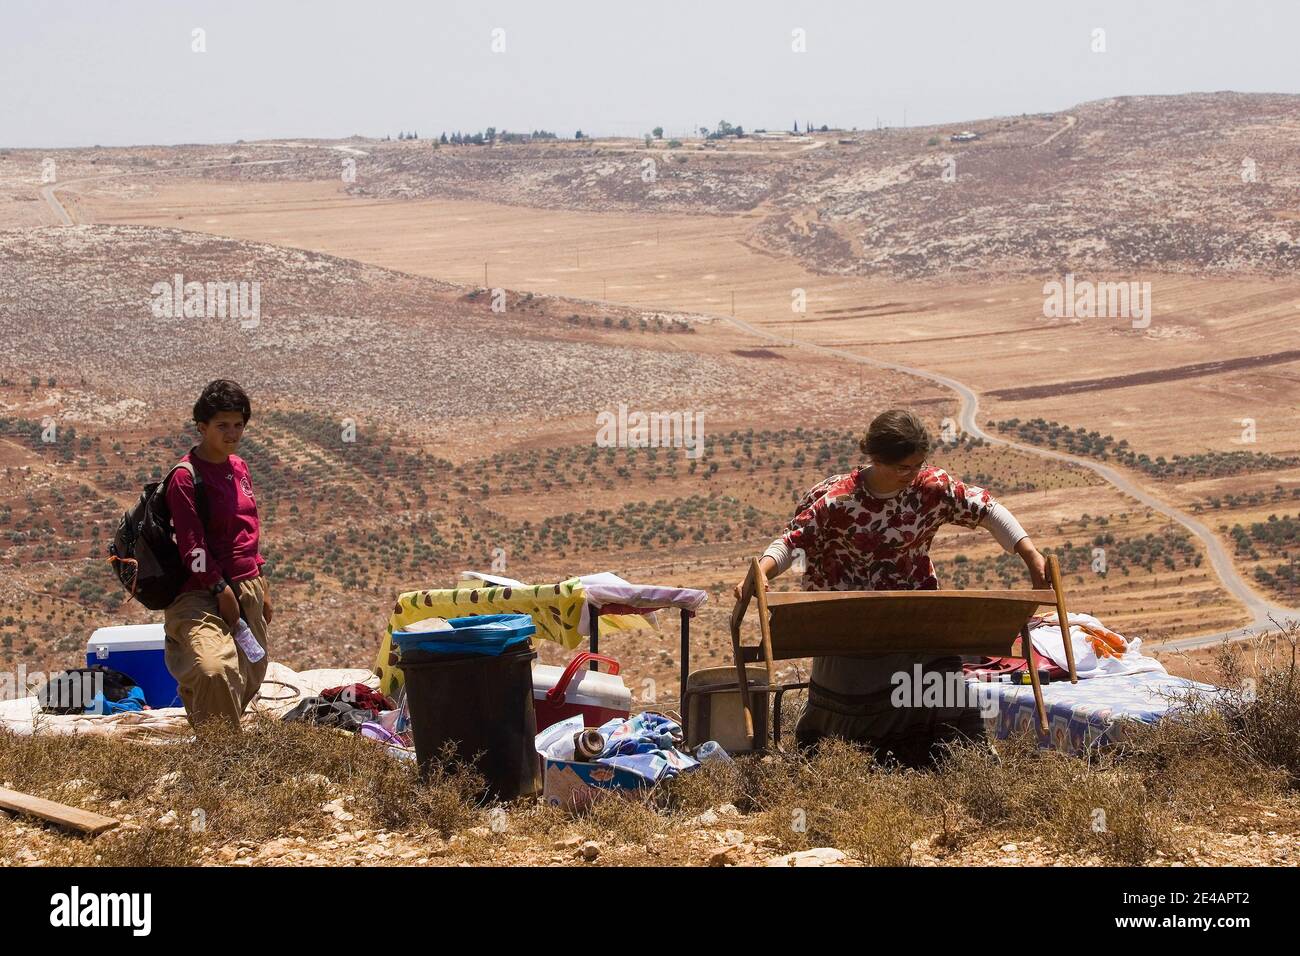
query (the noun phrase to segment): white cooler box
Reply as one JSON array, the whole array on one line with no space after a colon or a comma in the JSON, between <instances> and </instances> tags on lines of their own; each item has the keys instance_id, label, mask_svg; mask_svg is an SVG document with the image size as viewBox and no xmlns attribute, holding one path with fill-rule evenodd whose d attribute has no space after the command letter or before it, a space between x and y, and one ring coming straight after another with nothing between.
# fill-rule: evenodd
<instances>
[{"instance_id":1,"label":"white cooler box","mask_svg":"<svg viewBox=\"0 0 1300 956\"><path fill-rule=\"evenodd\" d=\"M166 667L164 659L165 634L163 624L157 624L114 626L96 629L88 640L86 656L87 666L101 665L121 672L132 678L142 689L150 708L181 707L177 683Z\"/></svg>"}]
</instances>

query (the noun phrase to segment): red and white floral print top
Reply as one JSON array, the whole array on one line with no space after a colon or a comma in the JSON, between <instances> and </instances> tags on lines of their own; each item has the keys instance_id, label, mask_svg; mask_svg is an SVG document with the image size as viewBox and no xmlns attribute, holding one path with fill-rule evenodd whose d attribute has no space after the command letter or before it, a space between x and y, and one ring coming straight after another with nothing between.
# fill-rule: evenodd
<instances>
[{"instance_id":1,"label":"red and white floral print top","mask_svg":"<svg viewBox=\"0 0 1300 956\"><path fill-rule=\"evenodd\" d=\"M891 498L877 498L867 488L862 466L847 474L831 476L812 488L800 501L797 512L780 539L792 551L802 548L807 563L802 583L803 590L934 590L940 587L928 551L939 526L949 523L974 529L995 502L985 489L956 480L938 466L924 468L909 486Z\"/></svg>"}]
</instances>

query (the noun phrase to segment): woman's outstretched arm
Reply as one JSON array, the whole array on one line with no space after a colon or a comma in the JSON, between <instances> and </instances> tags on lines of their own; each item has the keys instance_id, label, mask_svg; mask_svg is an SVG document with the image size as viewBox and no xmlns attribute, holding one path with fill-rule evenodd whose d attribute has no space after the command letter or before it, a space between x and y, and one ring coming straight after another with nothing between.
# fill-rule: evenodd
<instances>
[{"instance_id":1,"label":"woman's outstretched arm","mask_svg":"<svg viewBox=\"0 0 1300 956\"><path fill-rule=\"evenodd\" d=\"M1040 554L1027 534L1011 512L998 502L990 502L983 516L977 526L987 528L1005 551L1017 554L1024 562L1029 572L1033 587L1038 588L1048 587L1044 557Z\"/></svg>"},{"instance_id":2,"label":"woman's outstretched arm","mask_svg":"<svg viewBox=\"0 0 1300 956\"><path fill-rule=\"evenodd\" d=\"M788 570L792 563L795 549L808 542L815 535L816 517L815 507L810 507L800 511L788 525L787 530L770 544L760 559L759 564L763 579L762 586L766 591L770 580ZM738 601L740 597L743 581L734 587L733 593Z\"/></svg>"}]
</instances>

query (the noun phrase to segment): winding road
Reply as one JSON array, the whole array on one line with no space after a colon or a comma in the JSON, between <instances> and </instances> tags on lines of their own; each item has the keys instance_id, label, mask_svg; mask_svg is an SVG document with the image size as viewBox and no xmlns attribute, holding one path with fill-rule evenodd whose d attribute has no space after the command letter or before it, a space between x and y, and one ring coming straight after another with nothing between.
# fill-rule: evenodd
<instances>
[{"instance_id":1,"label":"winding road","mask_svg":"<svg viewBox=\"0 0 1300 956\"><path fill-rule=\"evenodd\" d=\"M1221 641L1247 638L1268 628L1271 620L1300 619L1300 611L1267 602L1242 579L1219 538L1199 520L1150 494L1121 471L1097 461L988 434L978 424L979 397L973 389L956 379L925 369L874 359L841 349L768 332L731 315L712 315L753 337L775 343L793 345L843 360L889 370L930 381L954 392L960 400L959 425L965 432L990 444L1012 448L1032 455L1080 466L1093 472L1124 494L1183 526L1203 543L1212 566L1226 590L1246 607L1252 621L1236 629L1164 642L1158 646L1166 650L1187 650L1214 645ZM290 163L293 158L199 165L138 172L111 173L42 186L39 193L63 226L76 224L56 195L57 189L84 182L120 177L205 169ZM327 148L359 156L369 155L352 147L289 143L276 145L286 148ZM1039 145L1044 145L1074 125L1074 117L1067 117L1067 124Z\"/></svg>"}]
</instances>

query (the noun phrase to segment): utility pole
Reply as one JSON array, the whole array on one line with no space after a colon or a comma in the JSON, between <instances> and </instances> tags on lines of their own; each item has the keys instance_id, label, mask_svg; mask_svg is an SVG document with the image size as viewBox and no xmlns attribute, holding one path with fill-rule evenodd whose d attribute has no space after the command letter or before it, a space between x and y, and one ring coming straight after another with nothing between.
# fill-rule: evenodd
<instances>
[{"instance_id":1,"label":"utility pole","mask_svg":"<svg viewBox=\"0 0 1300 956\"><path fill-rule=\"evenodd\" d=\"M489 289L488 276L488 265L486 261L484 263L484 287Z\"/></svg>"}]
</instances>

